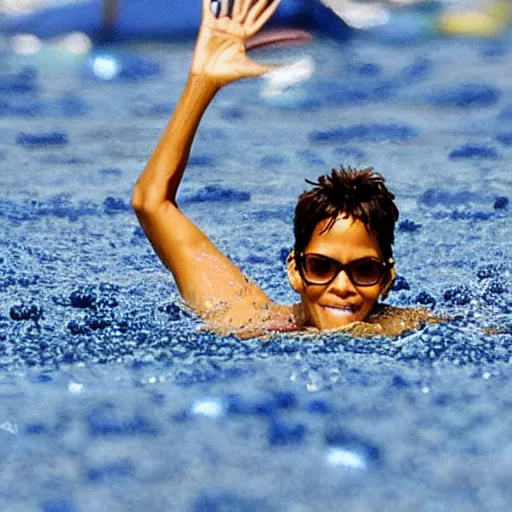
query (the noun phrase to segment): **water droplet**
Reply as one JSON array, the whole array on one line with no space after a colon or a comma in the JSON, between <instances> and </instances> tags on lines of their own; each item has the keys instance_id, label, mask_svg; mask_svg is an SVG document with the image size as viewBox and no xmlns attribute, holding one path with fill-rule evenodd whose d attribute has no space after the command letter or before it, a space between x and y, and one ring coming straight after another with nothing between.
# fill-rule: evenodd
<instances>
[{"instance_id":1,"label":"water droplet","mask_svg":"<svg viewBox=\"0 0 512 512\"><path fill-rule=\"evenodd\" d=\"M41 49L42 45L40 39L36 36L32 34L17 34L13 39L12 44L12 48L15 53L22 55L34 55L38 53Z\"/></svg>"},{"instance_id":2,"label":"water droplet","mask_svg":"<svg viewBox=\"0 0 512 512\"><path fill-rule=\"evenodd\" d=\"M83 384L82 384L75 382L69 382L68 387L68 391L73 394L80 394L82 393L84 388Z\"/></svg>"},{"instance_id":3,"label":"water droplet","mask_svg":"<svg viewBox=\"0 0 512 512\"><path fill-rule=\"evenodd\" d=\"M192 404L191 408L191 412L193 415L214 418L220 417L224 414L225 410L224 404L218 399L198 399Z\"/></svg>"},{"instance_id":4,"label":"water droplet","mask_svg":"<svg viewBox=\"0 0 512 512\"><path fill-rule=\"evenodd\" d=\"M120 65L118 61L113 57L106 55L99 55L93 58L92 65L92 69L94 74L99 78L106 81L114 79L118 75L120 71Z\"/></svg>"},{"instance_id":5,"label":"water droplet","mask_svg":"<svg viewBox=\"0 0 512 512\"><path fill-rule=\"evenodd\" d=\"M363 457L360 455L352 451L340 448L331 448L327 453L327 462L331 465L336 466L340 466L351 469L366 469L367 465Z\"/></svg>"}]
</instances>

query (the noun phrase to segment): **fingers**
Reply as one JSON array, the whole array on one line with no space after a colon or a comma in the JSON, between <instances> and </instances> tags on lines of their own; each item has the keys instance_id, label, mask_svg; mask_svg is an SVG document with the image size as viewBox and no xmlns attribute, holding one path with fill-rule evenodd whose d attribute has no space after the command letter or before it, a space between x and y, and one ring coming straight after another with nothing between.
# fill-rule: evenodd
<instances>
[{"instance_id":1,"label":"fingers","mask_svg":"<svg viewBox=\"0 0 512 512\"><path fill-rule=\"evenodd\" d=\"M227 17L244 26L245 31L248 36L251 36L258 32L275 12L280 4L281 0L203 0L203 20L219 19Z\"/></svg>"},{"instance_id":2,"label":"fingers","mask_svg":"<svg viewBox=\"0 0 512 512\"><path fill-rule=\"evenodd\" d=\"M232 7L234 0L203 0L203 16L207 16L212 17L217 19L225 17L231 17Z\"/></svg>"},{"instance_id":3,"label":"fingers","mask_svg":"<svg viewBox=\"0 0 512 512\"><path fill-rule=\"evenodd\" d=\"M246 18L246 22L250 23L254 23L255 21L268 5L270 1L266 0L257 0L256 2L250 10Z\"/></svg>"},{"instance_id":4,"label":"fingers","mask_svg":"<svg viewBox=\"0 0 512 512\"><path fill-rule=\"evenodd\" d=\"M219 0L220 2L220 11L217 17L220 18L225 17L229 15L229 0Z\"/></svg>"},{"instance_id":5,"label":"fingers","mask_svg":"<svg viewBox=\"0 0 512 512\"><path fill-rule=\"evenodd\" d=\"M248 35L250 37L257 33L276 11L281 1L282 0L271 0L270 4L266 8L265 5L267 4L267 0L258 0L249 13L247 19L250 23L250 27L247 27L246 32ZM253 10L255 14L253 15ZM252 19L255 21L250 21Z\"/></svg>"},{"instance_id":6,"label":"fingers","mask_svg":"<svg viewBox=\"0 0 512 512\"><path fill-rule=\"evenodd\" d=\"M229 15L230 7L232 0L203 0L203 21L208 20L213 20L221 18Z\"/></svg>"},{"instance_id":7,"label":"fingers","mask_svg":"<svg viewBox=\"0 0 512 512\"><path fill-rule=\"evenodd\" d=\"M224 17L228 17L234 19L236 18L236 13L240 11L240 0L203 0L203 12L210 12L212 16L218 19ZM209 7L205 5L209 3Z\"/></svg>"},{"instance_id":8,"label":"fingers","mask_svg":"<svg viewBox=\"0 0 512 512\"><path fill-rule=\"evenodd\" d=\"M228 16L232 18L233 18L234 14L233 16L234 7L236 2L236 0L226 0L228 3Z\"/></svg>"},{"instance_id":9,"label":"fingers","mask_svg":"<svg viewBox=\"0 0 512 512\"><path fill-rule=\"evenodd\" d=\"M249 11L249 10L254 2L254 0L235 0L236 3L238 7L238 12L236 20L237 21L241 23L245 23L244 22Z\"/></svg>"},{"instance_id":10,"label":"fingers","mask_svg":"<svg viewBox=\"0 0 512 512\"><path fill-rule=\"evenodd\" d=\"M235 21L240 19L244 3L244 0L232 0L233 4L232 9L232 17Z\"/></svg>"},{"instance_id":11,"label":"fingers","mask_svg":"<svg viewBox=\"0 0 512 512\"><path fill-rule=\"evenodd\" d=\"M202 21L203 23L208 20L211 19L212 15L211 6L211 1L209 0L202 0Z\"/></svg>"}]
</instances>

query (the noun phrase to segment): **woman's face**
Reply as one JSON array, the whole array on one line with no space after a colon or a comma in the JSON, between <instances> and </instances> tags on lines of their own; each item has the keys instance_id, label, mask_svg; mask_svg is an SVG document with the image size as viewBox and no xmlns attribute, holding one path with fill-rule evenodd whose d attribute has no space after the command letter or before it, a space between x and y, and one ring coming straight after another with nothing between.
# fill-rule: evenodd
<instances>
[{"instance_id":1,"label":"woman's face","mask_svg":"<svg viewBox=\"0 0 512 512\"><path fill-rule=\"evenodd\" d=\"M331 283L324 285L308 285L300 278L299 286L293 286L301 294L303 310L308 324L313 325L320 329L329 329L341 327L351 323L364 320L372 310L382 291L384 286L387 282L387 275L378 283L371 286L357 286L350 279L345 270L342 270ZM313 253L329 257L344 265L348 264L358 259L371 257L382 260L382 254L377 242L368 232L364 224L360 221L351 217L340 216L329 230L322 232L328 221L322 221L317 225L303 254Z\"/></svg>"}]
</instances>

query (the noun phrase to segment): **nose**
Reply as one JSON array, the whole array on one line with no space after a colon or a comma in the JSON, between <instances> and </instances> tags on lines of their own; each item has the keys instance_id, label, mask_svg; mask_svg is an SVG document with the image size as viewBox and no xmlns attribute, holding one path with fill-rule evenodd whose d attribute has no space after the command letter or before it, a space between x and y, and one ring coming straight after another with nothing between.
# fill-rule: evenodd
<instances>
[{"instance_id":1,"label":"nose","mask_svg":"<svg viewBox=\"0 0 512 512\"><path fill-rule=\"evenodd\" d=\"M331 285L330 290L335 293L341 297L344 297L352 295L356 293L356 289L345 270L342 270L337 276Z\"/></svg>"}]
</instances>

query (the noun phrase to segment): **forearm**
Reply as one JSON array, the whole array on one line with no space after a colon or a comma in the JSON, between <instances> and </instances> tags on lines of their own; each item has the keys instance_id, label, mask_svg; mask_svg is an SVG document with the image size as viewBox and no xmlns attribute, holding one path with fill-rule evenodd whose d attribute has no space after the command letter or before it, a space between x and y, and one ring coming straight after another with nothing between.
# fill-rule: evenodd
<instances>
[{"instance_id":1,"label":"forearm","mask_svg":"<svg viewBox=\"0 0 512 512\"><path fill-rule=\"evenodd\" d=\"M216 83L207 76L191 74L180 99L171 118L150 158L133 191L133 205L136 210L153 209L166 202L175 203L177 191L189 158L190 150L201 119L209 104L218 90Z\"/></svg>"},{"instance_id":2,"label":"forearm","mask_svg":"<svg viewBox=\"0 0 512 512\"><path fill-rule=\"evenodd\" d=\"M267 6L267 0L233 0L231 15L226 1L221 2L221 10L218 17L212 13L210 0L203 0L203 18L192 61L190 76L182 96L146 167L134 189L132 202L145 233L162 261L172 272L182 296L193 309L213 322L221 322L232 327L239 327L267 316L271 302L264 292L244 275L238 267L219 251L203 232L176 207L176 196L189 156L194 137L203 114L216 93L222 86L239 79L260 76L272 68L252 61L247 57L244 42L257 32L276 10L279 0L274 0Z\"/></svg>"}]
</instances>

